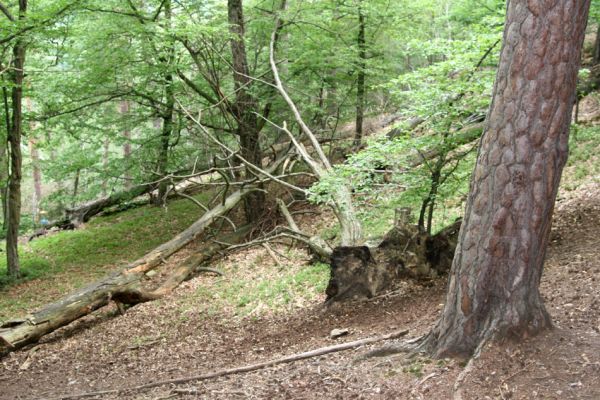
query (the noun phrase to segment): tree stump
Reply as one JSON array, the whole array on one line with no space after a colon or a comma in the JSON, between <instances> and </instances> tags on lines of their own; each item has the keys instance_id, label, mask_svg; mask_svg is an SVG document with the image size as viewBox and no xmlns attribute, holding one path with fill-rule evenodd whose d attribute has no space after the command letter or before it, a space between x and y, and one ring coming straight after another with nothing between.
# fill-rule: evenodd
<instances>
[{"instance_id":1,"label":"tree stump","mask_svg":"<svg viewBox=\"0 0 600 400\"><path fill-rule=\"evenodd\" d=\"M331 256L331 265L330 280L326 291L328 303L333 302L369 298L376 296L394 288L403 279L428 280L447 273L451 266L460 227L460 219L453 224L432 236L420 231L416 225L396 226L385 235L383 240L377 247L357 246L350 247L344 246L335 248Z\"/></svg>"}]
</instances>

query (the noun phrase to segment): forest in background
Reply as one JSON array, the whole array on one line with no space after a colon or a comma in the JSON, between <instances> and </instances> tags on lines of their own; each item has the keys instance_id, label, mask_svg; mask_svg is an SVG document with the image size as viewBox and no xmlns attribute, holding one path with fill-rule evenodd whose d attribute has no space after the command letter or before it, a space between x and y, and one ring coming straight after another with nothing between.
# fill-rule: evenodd
<instances>
[{"instance_id":1,"label":"forest in background","mask_svg":"<svg viewBox=\"0 0 600 400\"><path fill-rule=\"evenodd\" d=\"M82 2L37 2L29 5L24 22L1 21L7 40L25 26L26 59L23 92L23 185L21 232L39 229L42 218L52 222L62 217L65 208L141 185L188 174L194 168L211 166L225 151L207 138L196 122L211 130L219 140L235 149L240 147L239 122L232 105L236 102L236 77L233 72L227 9L225 2ZM411 149L423 150L446 140L444 135L483 118L489 103L504 15L504 2L354 2L261 2L245 4L245 40L248 77L242 90L253 99L248 112L259 133L261 151L268 154L272 145L286 139L267 119L280 126L286 120L292 133L299 129L287 105L272 87L268 46L276 14L285 22L276 48L281 78L309 125L320 138L338 138L341 130L363 142L361 135L383 113L397 119L396 141L377 138L369 148L355 155L310 191L313 201L326 203L330 186L349 178L364 205L395 207L390 204L417 203L427 196L429 173L426 167L393 175L394 182L373 182L373 169L401 170ZM5 40L3 58L4 105L1 119L10 116L12 41ZM472 167L458 167L448 162L448 169L456 169L455 177L440 188L439 203L459 186L466 193L466 178ZM401 125L424 119L416 135ZM7 181L7 155L5 147L3 183ZM439 227L455 216L440 218ZM351 149L352 140L341 143ZM335 147L325 144L330 153Z\"/></svg>"}]
</instances>

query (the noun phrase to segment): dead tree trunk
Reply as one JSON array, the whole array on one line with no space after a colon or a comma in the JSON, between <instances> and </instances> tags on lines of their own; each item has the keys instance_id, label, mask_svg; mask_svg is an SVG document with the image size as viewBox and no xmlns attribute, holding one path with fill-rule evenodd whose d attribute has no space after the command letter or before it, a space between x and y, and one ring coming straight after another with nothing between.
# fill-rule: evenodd
<instances>
[{"instance_id":1,"label":"dead tree trunk","mask_svg":"<svg viewBox=\"0 0 600 400\"><path fill-rule=\"evenodd\" d=\"M539 286L550 229L555 197L558 189L561 173L567 157L569 129L582 44L590 1L561 0L550 3L518 0L508 4L503 46L494 91L494 96L472 181L463 224L450 277L448 293L441 318L422 344L435 356L469 356L483 343L493 337L511 337L520 338L534 334L552 325L539 293Z\"/></svg>"},{"instance_id":2,"label":"dead tree trunk","mask_svg":"<svg viewBox=\"0 0 600 400\"><path fill-rule=\"evenodd\" d=\"M299 153L317 178L321 178L328 171L332 169L331 164L314 134L306 124L294 102L286 91L280 78L275 57L275 45L281 26L281 22L278 18L276 21L276 27L272 34L270 44L270 52L269 60L276 88L284 99L294 116L302 131L307 138L317 154L317 159L313 158L307 151L305 147L292 135L285 125L281 128L290 138ZM362 226L356 214L353 203L350 189L346 186L341 186L336 189L336 196L332 207L340 224L341 232L341 242L342 246L351 246L359 244L363 240Z\"/></svg>"},{"instance_id":3,"label":"dead tree trunk","mask_svg":"<svg viewBox=\"0 0 600 400\"><path fill-rule=\"evenodd\" d=\"M168 279L157 290L149 291L140 288L140 282L146 273L159 265L168 257L176 252L202 234L207 227L239 203L247 194L257 188L248 186L233 193L217 206L207 212L191 226L169 241L159 246L121 271L98 281L56 302L46 306L34 313L16 321L9 321L0 326L0 350L13 350L38 340L45 335L80 318L105 305L112 299L128 304L134 304L155 299L169 292L186 278L193 271L194 266L206 262L218 251L229 245L225 243L207 244L197 256L193 256L180 265Z\"/></svg>"},{"instance_id":4,"label":"dead tree trunk","mask_svg":"<svg viewBox=\"0 0 600 400\"><path fill-rule=\"evenodd\" d=\"M117 205L148 193L154 190L154 186L150 184L144 185L136 186L128 190L112 194L109 196L83 204L79 206L66 209L66 220L73 224L74 226L78 226L87 221L93 216L98 214L107 208Z\"/></svg>"}]
</instances>

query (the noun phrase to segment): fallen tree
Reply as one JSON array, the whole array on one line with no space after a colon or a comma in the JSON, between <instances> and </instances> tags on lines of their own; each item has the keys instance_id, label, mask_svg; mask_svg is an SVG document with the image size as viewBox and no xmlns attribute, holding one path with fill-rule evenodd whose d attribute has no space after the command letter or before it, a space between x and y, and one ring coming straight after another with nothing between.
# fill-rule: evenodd
<instances>
[{"instance_id":1,"label":"fallen tree","mask_svg":"<svg viewBox=\"0 0 600 400\"><path fill-rule=\"evenodd\" d=\"M108 304L112 300L131 305L159 298L170 292L191 274L196 266L208 261L219 251L229 246L229 243L220 242L210 243L204 246L197 255L191 256L178 266L161 286L154 290L144 290L140 285L146 273L158 266L168 257L192 241L205 231L208 226L239 203L245 195L256 189L252 185L232 193L221 203L207 212L192 225L169 241L159 246L143 257L135 261L122 270L112 274L77 291L54 303L48 305L24 318L8 321L0 325L0 351L11 351L38 340L42 337ZM242 229L239 233L228 238L233 242L239 241L246 232Z\"/></svg>"},{"instance_id":2,"label":"fallen tree","mask_svg":"<svg viewBox=\"0 0 600 400\"><path fill-rule=\"evenodd\" d=\"M65 209L65 220L58 223L69 223L76 227L87 221L93 216L101 212L106 208L121 204L121 203L135 199L135 198L149 193L156 189L154 184L145 184L141 185L135 186L130 189L114 193L108 196L82 204L76 207Z\"/></svg>"}]
</instances>

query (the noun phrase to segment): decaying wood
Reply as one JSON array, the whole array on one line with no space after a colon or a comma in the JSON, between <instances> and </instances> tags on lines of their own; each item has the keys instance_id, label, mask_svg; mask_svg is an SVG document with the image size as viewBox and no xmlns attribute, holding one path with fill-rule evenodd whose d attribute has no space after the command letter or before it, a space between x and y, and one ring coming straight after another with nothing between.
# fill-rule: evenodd
<instances>
[{"instance_id":1,"label":"decaying wood","mask_svg":"<svg viewBox=\"0 0 600 400\"><path fill-rule=\"evenodd\" d=\"M295 354L264 362L197 375L154 382L129 388L115 389L63 396L56 399L57 400L77 399L81 398L138 391L144 390L160 386L167 385L181 384L193 381L200 381L225 376L254 371L285 363L289 363L305 359L317 357L328 354L347 350L378 342L395 339L402 337L408 334L409 330L401 330L385 335L362 339L350 342L324 347L309 351Z\"/></svg>"},{"instance_id":2,"label":"decaying wood","mask_svg":"<svg viewBox=\"0 0 600 400\"><path fill-rule=\"evenodd\" d=\"M318 256L324 262L328 263L332 253L332 249L320 236L316 236L310 237L302 232L299 228L285 204L281 199L276 199L280 212L284 217L289 226L292 231L305 236L309 239L306 242L314 254Z\"/></svg>"},{"instance_id":3,"label":"decaying wood","mask_svg":"<svg viewBox=\"0 0 600 400\"><path fill-rule=\"evenodd\" d=\"M114 206L151 192L155 189L155 185L150 184L141 185L119 192L110 195L100 199L94 200L73 208L68 208L65 210L66 216L65 221L59 221L64 224L68 222L74 226L78 226L87 221L93 216L98 214L108 207Z\"/></svg>"},{"instance_id":4,"label":"decaying wood","mask_svg":"<svg viewBox=\"0 0 600 400\"><path fill-rule=\"evenodd\" d=\"M229 244L209 244L196 256L192 256L176 269L172 275L155 291L144 291L139 288L139 284L147 272L159 265L165 259L195 239L214 221L237 205L246 194L256 189L250 185L231 194L221 203L207 212L192 225L169 241L159 246L121 271L112 274L75 292L56 302L48 305L18 321L8 321L0 326L0 351L13 350L38 340L45 335L82 317L101 307L107 305L112 298L123 303L132 304L155 299L166 294L189 276L193 266L203 263Z\"/></svg>"},{"instance_id":5,"label":"decaying wood","mask_svg":"<svg viewBox=\"0 0 600 400\"><path fill-rule=\"evenodd\" d=\"M302 131L309 140L317 156L316 159L310 156L306 149L291 133L287 128L285 124L280 129L287 134L301 156L317 177L320 178L333 168L330 162L319 143L317 138L304 121L299 111L294 102L288 94L280 78L275 57L275 45L277 34L277 28L272 34L269 49L269 57L271 69L275 86L289 107ZM341 244L345 246L358 244L363 240L362 226L356 214L352 200L352 195L350 189L346 186L341 186L337 187L332 206L340 225L341 235ZM281 20L277 19L276 26L279 26Z\"/></svg>"},{"instance_id":6,"label":"decaying wood","mask_svg":"<svg viewBox=\"0 0 600 400\"><path fill-rule=\"evenodd\" d=\"M331 271L330 280L326 291L328 303L333 302L371 298L393 289L400 279L410 278L415 279L429 279L448 272L451 265L460 227L460 220L432 236L420 231L416 225L396 226L385 235L382 242L376 247L372 248L365 246L348 246L335 248L331 256Z\"/></svg>"}]
</instances>

